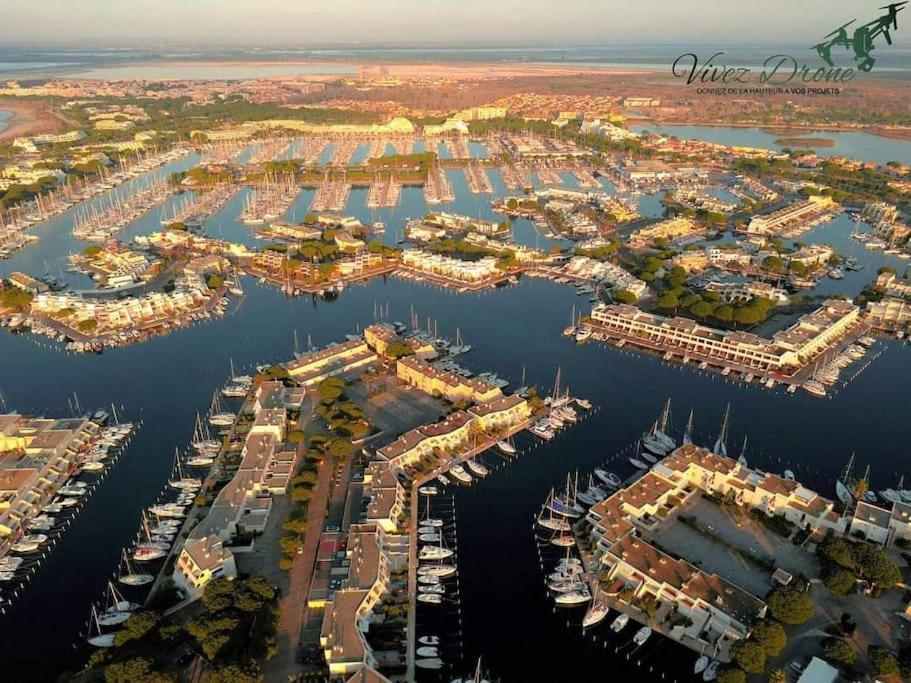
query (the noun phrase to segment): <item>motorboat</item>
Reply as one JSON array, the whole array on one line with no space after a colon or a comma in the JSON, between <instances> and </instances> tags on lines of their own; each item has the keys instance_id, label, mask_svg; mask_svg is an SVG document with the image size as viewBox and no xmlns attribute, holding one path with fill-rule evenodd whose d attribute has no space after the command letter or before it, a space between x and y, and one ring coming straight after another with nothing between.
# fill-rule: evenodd
<instances>
[{"instance_id":1,"label":"motorboat","mask_svg":"<svg viewBox=\"0 0 911 683\"><path fill-rule=\"evenodd\" d=\"M24 558L8 555L0 558L0 571L9 572L15 572L24 563Z\"/></svg>"},{"instance_id":2,"label":"motorboat","mask_svg":"<svg viewBox=\"0 0 911 683\"><path fill-rule=\"evenodd\" d=\"M615 618L610 627L613 632L618 633L625 628L629 621L629 617L626 613L622 613Z\"/></svg>"},{"instance_id":3,"label":"motorboat","mask_svg":"<svg viewBox=\"0 0 911 683\"><path fill-rule=\"evenodd\" d=\"M436 646L440 644L440 637L432 635L430 636L423 636L418 638L419 644L423 645L432 646Z\"/></svg>"},{"instance_id":4,"label":"motorboat","mask_svg":"<svg viewBox=\"0 0 911 683\"><path fill-rule=\"evenodd\" d=\"M437 594L431 593L421 593L417 595L417 601L428 604L442 604L442 596Z\"/></svg>"},{"instance_id":5,"label":"motorboat","mask_svg":"<svg viewBox=\"0 0 911 683\"><path fill-rule=\"evenodd\" d=\"M631 457L628 460L632 465L640 469L644 470L649 469L649 465L636 458Z\"/></svg>"},{"instance_id":6,"label":"motorboat","mask_svg":"<svg viewBox=\"0 0 911 683\"><path fill-rule=\"evenodd\" d=\"M418 560L441 560L450 558L455 553L451 550L440 546L425 546L420 549L418 556Z\"/></svg>"},{"instance_id":7,"label":"motorboat","mask_svg":"<svg viewBox=\"0 0 911 683\"><path fill-rule=\"evenodd\" d=\"M439 491L436 486L431 485L427 486L421 486L418 490L421 494L429 496L438 495Z\"/></svg>"},{"instance_id":8,"label":"motorboat","mask_svg":"<svg viewBox=\"0 0 911 683\"><path fill-rule=\"evenodd\" d=\"M790 481L795 481L795 475L793 471L789 469L785 469L783 474L785 479L789 480Z\"/></svg>"},{"instance_id":9,"label":"motorboat","mask_svg":"<svg viewBox=\"0 0 911 683\"><path fill-rule=\"evenodd\" d=\"M438 564L426 565L420 566L417 570L418 576L435 576L441 579L449 577L455 574L457 570L454 565Z\"/></svg>"},{"instance_id":10,"label":"motorboat","mask_svg":"<svg viewBox=\"0 0 911 683\"><path fill-rule=\"evenodd\" d=\"M720 663L716 660L709 663L707 667L703 672L703 681L709 682L715 680L720 666Z\"/></svg>"},{"instance_id":11,"label":"motorboat","mask_svg":"<svg viewBox=\"0 0 911 683\"><path fill-rule=\"evenodd\" d=\"M439 651L437 647L433 646L421 646L416 649L416 655L419 657L436 657L439 655Z\"/></svg>"},{"instance_id":12,"label":"motorboat","mask_svg":"<svg viewBox=\"0 0 911 683\"><path fill-rule=\"evenodd\" d=\"M646 626L639 629L633 638L633 642L638 646L643 645L649 638L652 634L652 629Z\"/></svg>"},{"instance_id":13,"label":"motorboat","mask_svg":"<svg viewBox=\"0 0 911 683\"><path fill-rule=\"evenodd\" d=\"M428 585L435 585L439 584L441 580L439 576L433 575L420 575L416 578L419 584Z\"/></svg>"},{"instance_id":14,"label":"motorboat","mask_svg":"<svg viewBox=\"0 0 911 683\"><path fill-rule=\"evenodd\" d=\"M465 484L470 484L472 480L471 477L464 469L461 465L456 465L451 468L449 472L453 478L454 478L459 482Z\"/></svg>"},{"instance_id":15,"label":"motorboat","mask_svg":"<svg viewBox=\"0 0 911 683\"><path fill-rule=\"evenodd\" d=\"M19 553L29 553L37 551L40 546L48 540L48 536L38 533L40 534L31 534L23 536L16 541L11 547L11 551Z\"/></svg>"},{"instance_id":16,"label":"motorboat","mask_svg":"<svg viewBox=\"0 0 911 683\"><path fill-rule=\"evenodd\" d=\"M431 543L440 542L441 538L440 534L436 533L423 533L419 534L419 541L426 543Z\"/></svg>"},{"instance_id":17,"label":"motorboat","mask_svg":"<svg viewBox=\"0 0 911 683\"><path fill-rule=\"evenodd\" d=\"M594 602L589 608L583 619L583 628L587 628L595 625L604 620L610 611L608 605L602 602Z\"/></svg>"},{"instance_id":18,"label":"motorboat","mask_svg":"<svg viewBox=\"0 0 911 683\"><path fill-rule=\"evenodd\" d=\"M441 474L437 476L437 480L441 485L445 486L450 484L450 480L446 476L445 474Z\"/></svg>"},{"instance_id":19,"label":"motorboat","mask_svg":"<svg viewBox=\"0 0 911 683\"><path fill-rule=\"evenodd\" d=\"M619 477L612 472L607 471L597 467L594 471L595 476L608 486L612 488L618 488L622 483Z\"/></svg>"},{"instance_id":20,"label":"motorboat","mask_svg":"<svg viewBox=\"0 0 911 683\"><path fill-rule=\"evenodd\" d=\"M441 584L434 584L430 585L422 585L418 586L418 592L425 594L437 594L441 595L445 594L445 587Z\"/></svg>"},{"instance_id":21,"label":"motorboat","mask_svg":"<svg viewBox=\"0 0 911 683\"><path fill-rule=\"evenodd\" d=\"M696 660L694 667L694 674L700 674L707 668L711 661L709 657L703 655Z\"/></svg>"},{"instance_id":22,"label":"motorboat","mask_svg":"<svg viewBox=\"0 0 911 683\"><path fill-rule=\"evenodd\" d=\"M415 662L415 666L422 669L431 670L440 670L443 665L443 661L439 658L428 658L424 659L417 659ZM426 600L422 602L433 602L430 600ZM426 596L429 597L440 597L438 596Z\"/></svg>"},{"instance_id":23,"label":"motorboat","mask_svg":"<svg viewBox=\"0 0 911 683\"><path fill-rule=\"evenodd\" d=\"M66 485L59 488L58 493L63 496L73 498L84 496L87 491L87 487L74 484L72 485Z\"/></svg>"}]
</instances>

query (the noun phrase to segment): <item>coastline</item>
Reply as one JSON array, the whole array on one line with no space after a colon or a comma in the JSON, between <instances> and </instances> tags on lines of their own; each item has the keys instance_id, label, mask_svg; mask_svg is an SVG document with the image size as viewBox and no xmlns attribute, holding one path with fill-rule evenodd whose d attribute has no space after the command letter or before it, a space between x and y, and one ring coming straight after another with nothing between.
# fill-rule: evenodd
<instances>
[{"instance_id":1,"label":"coastline","mask_svg":"<svg viewBox=\"0 0 911 683\"><path fill-rule=\"evenodd\" d=\"M8 99L0 99L0 110L10 112L10 116L6 121L6 127L0 133L0 142L8 142L16 138L43 133L54 132L64 126L64 120L52 112L46 104L38 101L16 101Z\"/></svg>"}]
</instances>

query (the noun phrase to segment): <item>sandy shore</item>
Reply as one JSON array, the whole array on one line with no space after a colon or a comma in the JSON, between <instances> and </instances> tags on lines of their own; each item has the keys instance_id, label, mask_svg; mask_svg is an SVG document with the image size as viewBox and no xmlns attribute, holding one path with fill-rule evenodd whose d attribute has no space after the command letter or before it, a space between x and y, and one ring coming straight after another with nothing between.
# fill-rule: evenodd
<instances>
[{"instance_id":1,"label":"sandy shore","mask_svg":"<svg viewBox=\"0 0 911 683\"><path fill-rule=\"evenodd\" d=\"M52 112L45 103L37 101L30 101L11 99L0 99L0 110L11 112L11 117L6 120L7 127L0 134L0 142L7 142L15 138L56 131L63 127L64 121Z\"/></svg>"}]
</instances>

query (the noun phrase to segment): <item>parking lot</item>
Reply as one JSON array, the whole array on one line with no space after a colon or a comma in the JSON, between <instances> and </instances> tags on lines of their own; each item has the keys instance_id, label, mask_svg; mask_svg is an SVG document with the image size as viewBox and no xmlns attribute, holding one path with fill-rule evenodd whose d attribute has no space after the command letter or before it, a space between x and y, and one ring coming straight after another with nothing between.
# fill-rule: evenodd
<instances>
[{"instance_id":1,"label":"parking lot","mask_svg":"<svg viewBox=\"0 0 911 683\"><path fill-rule=\"evenodd\" d=\"M750 517L745 510L736 515L710 501L696 496L680 514L695 516L699 524L719 539L710 538L676 518L664 525L654 538L661 547L686 559L707 572L714 573L758 597L763 597L771 588L771 572L732 551L733 547L744 553L770 562L795 575L817 576L818 564L814 556Z\"/></svg>"}]
</instances>

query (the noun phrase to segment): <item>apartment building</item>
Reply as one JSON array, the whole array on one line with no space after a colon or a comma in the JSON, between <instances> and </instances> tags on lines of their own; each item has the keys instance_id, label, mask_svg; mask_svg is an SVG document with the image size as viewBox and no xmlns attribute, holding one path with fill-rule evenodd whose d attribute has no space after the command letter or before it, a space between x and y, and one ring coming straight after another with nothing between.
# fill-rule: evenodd
<instances>
[{"instance_id":1,"label":"apartment building","mask_svg":"<svg viewBox=\"0 0 911 683\"><path fill-rule=\"evenodd\" d=\"M441 397L453 403L483 403L503 395L499 388L478 379L465 377L438 369L421 359L409 356L398 360L396 364L396 374L398 379L430 395Z\"/></svg>"},{"instance_id":2,"label":"apartment building","mask_svg":"<svg viewBox=\"0 0 911 683\"><path fill-rule=\"evenodd\" d=\"M497 259L493 257L484 257L478 260L470 261L422 251L415 249L405 249L402 253L402 265L429 274L441 276L448 279L471 284L482 282L502 274L497 265Z\"/></svg>"},{"instance_id":3,"label":"apartment building","mask_svg":"<svg viewBox=\"0 0 911 683\"><path fill-rule=\"evenodd\" d=\"M747 234L773 236L790 234L795 235L807 229L820 219L832 213L835 209L835 205L830 196L812 196L805 200L796 202L766 214L762 214L751 218L746 230Z\"/></svg>"},{"instance_id":4,"label":"apartment building","mask_svg":"<svg viewBox=\"0 0 911 683\"><path fill-rule=\"evenodd\" d=\"M651 246L656 239L663 239L673 243L699 238L705 235L705 229L697 226L694 219L686 217L678 217L657 222L635 231L630 234L628 238L629 246L633 249L643 249Z\"/></svg>"},{"instance_id":5,"label":"apartment building","mask_svg":"<svg viewBox=\"0 0 911 683\"><path fill-rule=\"evenodd\" d=\"M341 343L332 344L321 350L302 355L298 358L285 364L286 368L294 379L305 387L314 386L330 376L342 375L365 367L379 360L377 354L372 351L363 339L358 339Z\"/></svg>"}]
</instances>

